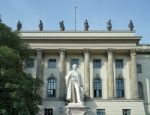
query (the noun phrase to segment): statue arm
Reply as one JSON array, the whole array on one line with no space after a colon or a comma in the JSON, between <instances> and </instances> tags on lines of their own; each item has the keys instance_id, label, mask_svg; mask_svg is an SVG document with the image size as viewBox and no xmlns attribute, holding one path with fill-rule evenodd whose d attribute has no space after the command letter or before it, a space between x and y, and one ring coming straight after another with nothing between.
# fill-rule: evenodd
<instances>
[{"instance_id":1,"label":"statue arm","mask_svg":"<svg viewBox=\"0 0 150 115\"><path fill-rule=\"evenodd\" d=\"M65 77L66 82L66 86L68 86L70 75L71 77L71 72L69 72Z\"/></svg>"}]
</instances>

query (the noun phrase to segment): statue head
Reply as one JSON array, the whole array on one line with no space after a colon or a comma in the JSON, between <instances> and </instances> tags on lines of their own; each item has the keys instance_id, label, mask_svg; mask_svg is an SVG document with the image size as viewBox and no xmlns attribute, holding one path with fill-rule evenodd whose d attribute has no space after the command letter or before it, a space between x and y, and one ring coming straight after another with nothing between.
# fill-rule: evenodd
<instances>
[{"instance_id":1,"label":"statue head","mask_svg":"<svg viewBox=\"0 0 150 115\"><path fill-rule=\"evenodd\" d=\"M73 70L77 70L77 64L73 64L72 67Z\"/></svg>"}]
</instances>

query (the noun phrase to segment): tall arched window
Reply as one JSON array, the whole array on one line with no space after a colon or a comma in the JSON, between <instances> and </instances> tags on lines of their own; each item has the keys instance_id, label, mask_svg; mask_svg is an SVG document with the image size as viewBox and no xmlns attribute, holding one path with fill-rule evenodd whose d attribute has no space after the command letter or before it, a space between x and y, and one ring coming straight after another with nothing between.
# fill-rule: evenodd
<instances>
[{"instance_id":1,"label":"tall arched window","mask_svg":"<svg viewBox=\"0 0 150 115\"><path fill-rule=\"evenodd\" d=\"M139 98L143 99L143 86L141 82L138 82L138 88Z\"/></svg>"},{"instance_id":2,"label":"tall arched window","mask_svg":"<svg viewBox=\"0 0 150 115\"><path fill-rule=\"evenodd\" d=\"M48 97L55 97L56 95L56 79L55 78L51 78L49 79L48 80L48 88L47 93Z\"/></svg>"},{"instance_id":3,"label":"tall arched window","mask_svg":"<svg viewBox=\"0 0 150 115\"><path fill-rule=\"evenodd\" d=\"M97 78L93 80L93 84L94 92L94 97L102 97L102 83L100 78Z\"/></svg>"},{"instance_id":4,"label":"tall arched window","mask_svg":"<svg viewBox=\"0 0 150 115\"><path fill-rule=\"evenodd\" d=\"M121 98L125 96L124 87L124 80L120 78L116 79L116 97Z\"/></svg>"}]
</instances>

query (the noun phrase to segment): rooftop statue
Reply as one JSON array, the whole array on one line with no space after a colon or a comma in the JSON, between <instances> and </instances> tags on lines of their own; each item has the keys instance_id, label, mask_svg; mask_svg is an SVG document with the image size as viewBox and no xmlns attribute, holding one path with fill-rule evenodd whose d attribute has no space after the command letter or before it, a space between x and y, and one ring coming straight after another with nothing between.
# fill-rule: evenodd
<instances>
[{"instance_id":1,"label":"rooftop statue","mask_svg":"<svg viewBox=\"0 0 150 115\"><path fill-rule=\"evenodd\" d=\"M67 100L71 103L78 103L82 104L83 102L83 88L81 82L81 76L79 72L77 70L77 65L75 64L72 65L72 70L68 72L69 73L65 76L67 89Z\"/></svg>"},{"instance_id":2,"label":"rooftop statue","mask_svg":"<svg viewBox=\"0 0 150 115\"><path fill-rule=\"evenodd\" d=\"M107 30L110 31L112 30L112 27L111 20L108 20L107 25Z\"/></svg>"},{"instance_id":3,"label":"rooftop statue","mask_svg":"<svg viewBox=\"0 0 150 115\"><path fill-rule=\"evenodd\" d=\"M22 22L21 24L20 19L17 24L17 29L19 32L22 28Z\"/></svg>"},{"instance_id":4,"label":"rooftop statue","mask_svg":"<svg viewBox=\"0 0 150 115\"><path fill-rule=\"evenodd\" d=\"M89 30L89 25L87 20L85 20L84 25L84 30L87 31Z\"/></svg>"},{"instance_id":5,"label":"rooftop statue","mask_svg":"<svg viewBox=\"0 0 150 115\"><path fill-rule=\"evenodd\" d=\"M43 24L42 20L40 20L39 27L39 31L43 31Z\"/></svg>"},{"instance_id":6,"label":"rooftop statue","mask_svg":"<svg viewBox=\"0 0 150 115\"><path fill-rule=\"evenodd\" d=\"M131 32L132 30L133 32L134 26L134 25L132 21L131 19L128 25L128 26Z\"/></svg>"},{"instance_id":7,"label":"rooftop statue","mask_svg":"<svg viewBox=\"0 0 150 115\"><path fill-rule=\"evenodd\" d=\"M64 20L60 21L59 25L60 23L60 31L64 31L65 30L64 21L62 21Z\"/></svg>"}]
</instances>

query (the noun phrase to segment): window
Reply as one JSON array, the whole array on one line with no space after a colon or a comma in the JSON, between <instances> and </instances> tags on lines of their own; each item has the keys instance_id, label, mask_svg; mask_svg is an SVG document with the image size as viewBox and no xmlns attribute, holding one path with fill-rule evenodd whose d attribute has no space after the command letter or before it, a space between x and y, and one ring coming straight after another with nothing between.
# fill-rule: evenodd
<instances>
[{"instance_id":1,"label":"window","mask_svg":"<svg viewBox=\"0 0 150 115\"><path fill-rule=\"evenodd\" d=\"M123 109L123 115L131 115L131 110L129 109Z\"/></svg>"},{"instance_id":2,"label":"window","mask_svg":"<svg viewBox=\"0 0 150 115\"><path fill-rule=\"evenodd\" d=\"M26 64L27 68L34 68L34 60L35 59L31 58L27 60Z\"/></svg>"},{"instance_id":3,"label":"window","mask_svg":"<svg viewBox=\"0 0 150 115\"><path fill-rule=\"evenodd\" d=\"M77 64L78 67L79 65L79 59L71 59L71 66L70 67L71 69L73 64Z\"/></svg>"},{"instance_id":4,"label":"window","mask_svg":"<svg viewBox=\"0 0 150 115\"><path fill-rule=\"evenodd\" d=\"M123 68L123 60L121 59L117 59L115 65L116 63L116 68Z\"/></svg>"},{"instance_id":5,"label":"window","mask_svg":"<svg viewBox=\"0 0 150 115\"><path fill-rule=\"evenodd\" d=\"M139 98L142 99L143 99L143 86L141 82L138 82L138 88Z\"/></svg>"},{"instance_id":6,"label":"window","mask_svg":"<svg viewBox=\"0 0 150 115\"><path fill-rule=\"evenodd\" d=\"M48 89L47 94L48 92L48 97L55 97L56 95L56 79L52 78L51 77L48 81Z\"/></svg>"},{"instance_id":7,"label":"window","mask_svg":"<svg viewBox=\"0 0 150 115\"><path fill-rule=\"evenodd\" d=\"M116 79L116 97L121 98L125 96L124 91L124 80L119 78L120 79Z\"/></svg>"},{"instance_id":8,"label":"window","mask_svg":"<svg viewBox=\"0 0 150 115\"><path fill-rule=\"evenodd\" d=\"M48 62L48 68L56 68L56 59L49 59Z\"/></svg>"},{"instance_id":9,"label":"window","mask_svg":"<svg viewBox=\"0 0 150 115\"><path fill-rule=\"evenodd\" d=\"M142 68L141 64L137 64L137 73L142 73Z\"/></svg>"},{"instance_id":10,"label":"window","mask_svg":"<svg viewBox=\"0 0 150 115\"><path fill-rule=\"evenodd\" d=\"M93 62L93 68L100 68L101 66L101 60L99 59L94 59Z\"/></svg>"},{"instance_id":11,"label":"window","mask_svg":"<svg viewBox=\"0 0 150 115\"><path fill-rule=\"evenodd\" d=\"M44 115L53 115L53 109L51 108L46 108L44 112Z\"/></svg>"},{"instance_id":12,"label":"window","mask_svg":"<svg viewBox=\"0 0 150 115\"><path fill-rule=\"evenodd\" d=\"M105 109L97 109L97 115L105 115Z\"/></svg>"},{"instance_id":13,"label":"window","mask_svg":"<svg viewBox=\"0 0 150 115\"><path fill-rule=\"evenodd\" d=\"M93 80L93 84L94 92L94 97L102 97L102 86L101 79L97 78Z\"/></svg>"}]
</instances>

